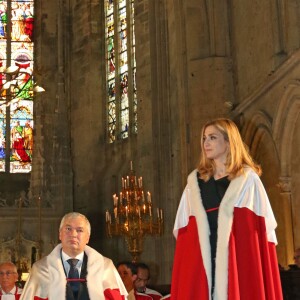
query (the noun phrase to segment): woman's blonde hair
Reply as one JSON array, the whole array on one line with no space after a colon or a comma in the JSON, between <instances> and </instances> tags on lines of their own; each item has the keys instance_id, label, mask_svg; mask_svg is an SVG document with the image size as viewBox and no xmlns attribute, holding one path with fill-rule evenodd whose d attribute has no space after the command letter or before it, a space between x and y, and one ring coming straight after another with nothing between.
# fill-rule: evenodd
<instances>
[{"instance_id":1,"label":"woman's blonde hair","mask_svg":"<svg viewBox=\"0 0 300 300\"><path fill-rule=\"evenodd\" d=\"M242 139L238 129L235 123L231 119L219 118L211 121L205 124L202 129L201 136L201 147L200 162L198 166L198 170L200 174L200 178L206 181L214 175L215 169L215 164L213 160L206 157L204 149L204 135L205 129L209 126L213 126L223 135L225 140L229 143L229 150L227 155L226 166L226 171L230 180L242 174L245 166L252 168L260 177L261 173L261 167L255 163L249 153L248 148L244 143Z\"/></svg>"}]
</instances>

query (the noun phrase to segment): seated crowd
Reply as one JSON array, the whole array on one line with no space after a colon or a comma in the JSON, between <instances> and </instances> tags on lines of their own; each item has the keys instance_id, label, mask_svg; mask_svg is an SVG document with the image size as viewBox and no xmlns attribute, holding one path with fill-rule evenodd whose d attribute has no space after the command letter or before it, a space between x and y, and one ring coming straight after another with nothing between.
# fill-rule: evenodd
<instances>
[{"instance_id":1,"label":"seated crowd","mask_svg":"<svg viewBox=\"0 0 300 300\"><path fill-rule=\"evenodd\" d=\"M64 299L69 300L80 300L101 299L105 300L146 299L161 299L162 295L146 287L150 276L148 265L142 264L139 266L129 263L124 263L123 270L117 270L111 259L103 256L94 249L87 245L89 241L91 232L91 226L88 220L83 214L72 212L65 215L62 219L58 230L61 243L56 246L49 255L44 257L33 264L27 280L22 290L17 284L19 275L17 268L12 262L4 262L0 264L0 300L60 300Z\"/></svg>"},{"instance_id":2,"label":"seated crowd","mask_svg":"<svg viewBox=\"0 0 300 300\"><path fill-rule=\"evenodd\" d=\"M17 285L18 277L17 267L11 262L4 262L0 263L0 300L56 300L60 299L73 300L88 300L92 299L115 300L148 300L171 299L170 294L164 295L148 286L150 279L150 268L144 263L134 263L127 261L119 262L116 267L110 259L103 256L95 250L87 245L89 241L91 231L91 227L87 218L80 213L72 212L64 216L61 221L59 229L59 238L61 243L57 245L49 255L34 263L27 281L23 289ZM290 276L282 275L282 279L284 295L284 300L291 300L300 299L300 290L290 285ZM294 255L295 265L290 266L290 271L284 271L280 273L292 274L298 281L300 277L298 272L289 272L291 271L300 271L300 249L297 248ZM287 279L287 292L285 292L284 285L284 279Z\"/></svg>"}]
</instances>

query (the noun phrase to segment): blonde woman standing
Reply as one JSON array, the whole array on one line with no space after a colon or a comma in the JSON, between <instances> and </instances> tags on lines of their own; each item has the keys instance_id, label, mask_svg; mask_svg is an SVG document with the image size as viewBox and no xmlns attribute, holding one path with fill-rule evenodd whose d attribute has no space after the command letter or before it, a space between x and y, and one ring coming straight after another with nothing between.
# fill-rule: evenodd
<instances>
[{"instance_id":1,"label":"blonde woman standing","mask_svg":"<svg viewBox=\"0 0 300 300\"><path fill-rule=\"evenodd\" d=\"M216 119L206 124L202 130L201 151L199 167L188 176L187 184L178 209L174 227L174 234L177 239L172 278L171 295L172 300L185 300L191 299L212 300L282 300L282 294L275 245L277 244L275 229L277 225L266 192L260 179L261 169L251 158L234 122L228 119Z\"/></svg>"}]
</instances>

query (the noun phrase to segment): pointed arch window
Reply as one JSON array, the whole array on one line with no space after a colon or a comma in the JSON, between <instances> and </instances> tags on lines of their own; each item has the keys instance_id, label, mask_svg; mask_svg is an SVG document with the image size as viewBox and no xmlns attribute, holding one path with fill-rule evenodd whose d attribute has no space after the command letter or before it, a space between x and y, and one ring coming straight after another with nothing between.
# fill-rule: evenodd
<instances>
[{"instance_id":1,"label":"pointed arch window","mask_svg":"<svg viewBox=\"0 0 300 300\"><path fill-rule=\"evenodd\" d=\"M32 81L34 45L33 42L34 18L34 0L30 0L14 1L8 0L6 1L0 1L0 85L1 92L0 99L0 172L13 173L27 173L31 171L32 167L33 133L33 79ZM10 84L8 89L7 87L8 82Z\"/></svg>"},{"instance_id":2,"label":"pointed arch window","mask_svg":"<svg viewBox=\"0 0 300 300\"><path fill-rule=\"evenodd\" d=\"M135 43L134 10L134 0L105 0L106 56L106 75L107 97L107 130L108 142L112 143L119 139L126 139L131 135L137 133L137 102L136 77Z\"/></svg>"}]
</instances>

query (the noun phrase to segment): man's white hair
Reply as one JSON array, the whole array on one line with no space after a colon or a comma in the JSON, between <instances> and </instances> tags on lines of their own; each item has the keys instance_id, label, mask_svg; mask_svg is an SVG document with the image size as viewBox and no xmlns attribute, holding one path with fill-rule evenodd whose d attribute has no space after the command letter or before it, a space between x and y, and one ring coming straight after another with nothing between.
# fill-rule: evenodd
<instances>
[{"instance_id":1,"label":"man's white hair","mask_svg":"<svg viewBox=\"0 0 300 300\"><path fill-rule=\"evenodd\" d=\"M72 212L65 214L61 221L59 229L60 232L67 219L74 219L79 217L84 219L86 223L87 229L90 236L91 232L91 226L89 221L86 216L80 213L76 212Z\"/></svg>"},{"instance_id":2,"label":"man's white hair","mask_svg":"<svg viewBox=\"0 0 300 300\"><path fill-rule=\"evenodd\" d=\"M8 265L10 266L15 270L13 271L17 273L17 267L13 262L9 261L5 262L1 262L0 264L0 268L5 265Z\"/></svg>"}]
</instances>

